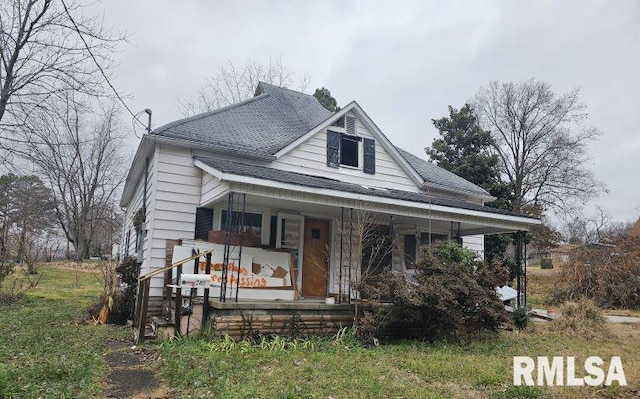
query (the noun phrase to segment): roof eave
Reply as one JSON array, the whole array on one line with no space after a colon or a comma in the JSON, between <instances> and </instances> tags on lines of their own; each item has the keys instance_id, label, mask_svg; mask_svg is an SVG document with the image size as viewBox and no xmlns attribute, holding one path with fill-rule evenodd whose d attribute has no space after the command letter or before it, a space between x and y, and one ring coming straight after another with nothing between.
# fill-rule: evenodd
<instances>
[{"instance_id":1,"label":"roof eave","mask_svg":"<svg viewBox=\"0 0 640 399\"><path fill-rule=\"evenodd\" d=\"M406 200L393 199L324 188L307 187L289 183L276 182L255 177L245 176L240 174L225 172L209 165L199 160L195 160L194 164L203 170L215 176L222 182L248 184L292 191L300 191L313 194L320 194L326 196L339 198L354 199L367 203L377 203L423 209L427 209L431 211L441 211L453 214L465 215L495 219L521 224L522 229L527 230L531 226L541 224L540 219L523 216L507 215L496 213L491 213L475 210L438 205L418 203Z\"/></svg>"},{"instance_id":2,"label":"roof eave","mask_svg":"<svg viewBox=\"0 0 640 399\"><path fill-rule=\"evenodd\" d=\"M275 156L268 154L261 154L248 150L219 147L215 145L186 139L181 139L158 135L153 135L152 133L153 140L159 143L167 144L190 149L207 151L215 154L222 155L235 156L249 160L262 161L266 161L270 162L276 159Z\"/></svg>"},{"instance_id":3,"label":"roof eave","mask_svg":"<svg viewBox=\"0 0 640 399\"><path fill-rule=\"evenodd\" d=\"M493 201L497 199L496 197L492 196L488 193L483 193L466 190L458 188L452 188L448 186L438 184L431 182L426 182L419 187L427 192L431 189L434 189L451 193L456 194L461 194L475 198L483 202L488 202Z\"/></svg>"},{"instance_id":4,"label":"roof eave","mask_svg":"<svg viewBox=\"0 0 640 399\"><path fill-rule=\"evenodd\" d=\"M120 207L127 207L128 204L135 191L136 184L141 176L144 168L144 160L150 156L154 148L153 141L148 134L143 135L143 136L135 154L127 175L122 195L119 203Z\"/></svg>"}]
</instances>

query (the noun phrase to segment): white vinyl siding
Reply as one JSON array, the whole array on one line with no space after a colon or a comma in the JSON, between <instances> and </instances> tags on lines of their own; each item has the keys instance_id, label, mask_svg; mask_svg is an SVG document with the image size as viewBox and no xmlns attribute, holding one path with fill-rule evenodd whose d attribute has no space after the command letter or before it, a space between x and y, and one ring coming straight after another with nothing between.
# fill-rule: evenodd
<instances>
[{"instance_id":1,"label":"white vinyl siding","mask_svg":"<svg viewBox=\"0 0 640 399\"><path fill-rule=\"evenodd\" d=\"M155 167L158 173L153 180L153 190L149 191L154 205L147 237L153 237L149 251L145 248L145 261L142 267L142 273L147 273L165 266L166 259L166 239L192 239L194 235L195 221L195 209L200 205L202 182L202 173L200 169L194 166L191 150L163 145L157 145L156 150ZM152 279L150 296L162 296L163 280L161 276Z\"/></svg>"},{"instance_id":2,"label":"white vinyl siding","mask_svg":"<svg viewBox=\"0 0 640 399\"><path fill-rule=\"evenodd\" d=\"M359 137L372 139L376 140L375 147L375 174L365 174L362 170L362 165L358 168L346 167L342 165L338 169L327 166L327 138L326 129L331 130L336 128L329 127L317 133L271 164L273 168L329 178L367 186L395 189L414 192L422 192L385 150L382 145L360 121L357 121L357 133Z\"/></svg>"},{"instance_id":3,"label":"white vinyl siding","mask_svg":"<svg viewBox=\"0 0 640 399\"><path fill-rule=\"evenodd\" d=\"M463 236L462 239L463 243L463 247L470 249L476 252L480 258L484 258L484 235L473 235L471 236Z\"/></svg>"},{"instance_id":4,"label":"white vinyl siding","mask_svg":"<svg viewBox=\"0 0 640 399\"><path fill-rule=\"evenodd\" d=\"M203 171L201 190L200 206L206 206L220 198L223 195L229 190L229 184L222 182L210 174Z\"/></svg>"}]
</instances>

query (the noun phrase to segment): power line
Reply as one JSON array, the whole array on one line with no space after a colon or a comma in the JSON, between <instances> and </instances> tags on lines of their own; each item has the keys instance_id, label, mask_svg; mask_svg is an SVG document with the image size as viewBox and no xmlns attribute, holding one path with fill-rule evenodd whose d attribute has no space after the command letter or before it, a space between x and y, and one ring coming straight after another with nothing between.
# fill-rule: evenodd
<instances>
[{"instance_id":1,"label":"power line","mask_svg":"<svg viewBox=\"0 0 640 399\"><path fill-rule=\"evenodd\" d=\"M122 98L110 81L104 70L100 64L97 60L85 39L82 33L69 11L64 0L61 0L64 9L66 14L73 25L74 29L77 33L82 41L86 49L105 80L119 101L124 107L132 117L132 121L138 122L142 127L146 129L145 125L136 118L141 113L134 114ZM137 134L134 127L134 133L137 138Z\"/></svg>"}]
</instances>

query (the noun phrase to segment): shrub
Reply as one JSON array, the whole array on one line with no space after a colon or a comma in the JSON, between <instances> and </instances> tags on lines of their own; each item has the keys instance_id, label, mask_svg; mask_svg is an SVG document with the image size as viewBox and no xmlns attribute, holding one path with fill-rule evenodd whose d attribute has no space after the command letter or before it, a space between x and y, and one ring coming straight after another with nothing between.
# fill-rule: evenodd
<instances>
[{"instance_id":1,"label":"shrub","mask_svg":"<svg viewBox=\"0 0 640 399\"><path fill-rule=\"evenodd\" d=\"M109 322L118 324L126 324L127 320L132 320L134 316L136 295L138 286L139 266L135 257L125 257L116 269L119 278L120 288L115 294L113 300L113 305Z\"/></svg>"},{"instance_id":2,"label":"shrub","mask_svg":"<svg viewBox=\"0 0 640 399\"><path fill-rule=\"evenodd\" d=\"M103 288L103 292L97 302L90 306L88 310L89 315L101 322L104 322L123 325L133 318L135 310L135 299L137 291L139 266L134 257L126 257L115 269L113 262L101 262L99 266Z\"/></svg>"},{"instance_id":3,"label":"shrub","mask_svg":"<svg viewBox=\"0 0 640 399\"><path fill-rule=\"evenodd\" d=\"M550 301L557 304L567 301L576 301L582 298L589 298L602 308L640 309L640 237L620 239L615 245L586 246L576 250L571 254L568 262L559 267L558 280Z\"/></svg>"},{"instance_id":4,"label":"shrub","mask_svg":"<svg viewBox=\"0 0 640 399\"><path fill-rule=\"evenodd\" d=\"M576 302L569 301L564 303L559 307L560 317L552 321L550 327L552 331L570 337L595 338L609 336L609 331L607 327L607 321L603 316L600 308L591 300L584 298Z\"/></svg>"},{"instance_id":5,"label":"shrub","mask_svg":"<svg viewBox=\"0 0 640 399\"><path fill-rule=\"evenodd\" d=\"M527 328L529 320L529 316L528 313L524 307L521 307L513 311L512 315L512 320L515 326L518 330L523 330Z\"/></svg>"},{"instance_id":6,"label":"shrub","mask_svg":"<svg viewBox=\"0 0 640 399\"><path fill-rule=\"evenodd\" d=\"M507 320L503 305L495 291L495 287L501 284L504 277L502 270L491 269L483 262L477 260L475 252L461 247L456 243L450 242L422 248L416 267L416 281L409 281L397 273L387 272L383 279L384 284L379 284L368 293L370 297L379 299L361 319L361 333L377 335L398 335L431 340L458 340L470 338L482 333L497 331L500 325ZM390 303L382 302L383 298L390 298Z\"/></svg>"},{"instance_id":7,"label":"shrub","mask_svg":"<svg viewBox=\"0 0 640 399\"><path fill-rule=\"evenodd\" d=\"M14 264L6 261L0 257L0 302L10 302L15 295L14 290L10 288L8 289L4 285L5 281L14 271Z\"/></svg>"},{"instance_id":8,"label":"shrub","mask_svg":"<svg viewBox=\"0 0 640 399\"><path fill-rule=\"evenodd\" d=\"M546 259L541 259L541 269L553 269L553 263L552 259L548 259L544 258Z\"/></svg>"}]
</instances>

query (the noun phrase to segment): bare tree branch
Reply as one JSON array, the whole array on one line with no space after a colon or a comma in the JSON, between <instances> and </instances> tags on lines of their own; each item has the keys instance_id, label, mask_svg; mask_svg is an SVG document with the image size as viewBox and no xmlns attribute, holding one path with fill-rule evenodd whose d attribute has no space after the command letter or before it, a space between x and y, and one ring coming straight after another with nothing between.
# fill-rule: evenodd
<instances>
[{"instance_id":1,"label":"bare tree branch","mask_svg":"<svg viewBox=\"0 0 640 399\"><path fill-rule=\"evenodd\" d=\"M43 113L37 118L30 119L27 126L30 133L30 139L33 144L22 150L23 155L30 151L30 158L39 168L47 180L54 194L57 218L68 240L74 245L77 261L87 257L100 223L112 217L117 191L124 179L123 167L124 161L120 153L121 137L116 133L118 129L117 115L115 107L104 109L98 116L84 103L70 95L57 106L55 113Z\"/></svg>"},{"instance_id":2,"label":"bare tree branch","mask_svg":"<svg viewBox=\"0 0 640 399\"><path fill-rule=\"evenodd\" d=\"M51 111L52 104L64 97L67 90L104 98L113 94L106 91L104 84L108 79L108 72L114 65L112 55L116 47L125 37L106 29L98 18L86 17L83 13L84 6L73 0L62 3L51 0L7 0L0 3L0 149L12 151L14 141L24 141L22 129L35 112Z\"/></svg>"},{"instance_id":3,"label":"bare tree branch","mask_svg":"<svg viewBox=\"0 0 640 399\"><path fill-rule=\"evenodd\" d=\"M577 201L584 201L597 195L606 188L585 166L588 160L587 144L596 139L599 133L596 129L582 126L582 122L586 119L585 106L579 102L579 93L577 89L556 97L549 84L531 79L520 83L504 83L492 82L476 94L475 107L481 126L492 133L494 140L494 150L500 159L501 171L514 188L514 201L513 210L520 212L530 207L541 208L551 207L562 210L568 209Z\"/></svg>"},{"instance_id":4,"label":"bare tree branch","mask_svg":"<svg viewBox=\"0 0 640 399\"><path fill-rule=\"evenodd\" d=\"M210 111L248 99L252 97L259 81L282 87L291 87L300 91L305 91L310 80L308 75L304 75L300 80L296 80L294 72L289 72L280 59L274 60L270 58L267 66L250 59L241 67L229 60L223 64L219 65L217 74L207 80L206 86L189 99L180 101L179 107L183 115L187 116Z\"/></svg>"}]
</instances>

